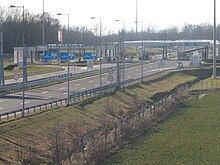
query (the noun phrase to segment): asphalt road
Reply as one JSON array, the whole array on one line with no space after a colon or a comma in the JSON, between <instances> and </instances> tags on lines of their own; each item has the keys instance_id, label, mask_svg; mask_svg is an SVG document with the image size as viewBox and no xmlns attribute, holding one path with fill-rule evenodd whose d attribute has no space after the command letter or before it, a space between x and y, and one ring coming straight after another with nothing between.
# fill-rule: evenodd
<instances>
[{"instance_id":1,"label":"asphalt road","mask_svg":"<svg viewBox=\"0 0 220 165\"><path fill-rule=\"evenodd\" d=\"M62 99L67 98L67 82L66 82L54 85L31 90L25 91L25 107L29 107ZM15 110L21 109L22 107L23 100L22 99L22 92L16 92L18 93L9 94L0 97L0 113L4 113L9 112ZM97 76L88 77L81 79L70 81L70 91L72 92L76 92L83 91L98 87L100 86L100 81L99 83L100 78L99 75L95 75ZM176 66L176 61L164 61L164 66L163 68L159 68L157 62L146 64L144 66L144 76L164 70L177 67ZM131 79L140 78L142 74L141 71L141 66L137 66L137 67L130 68L126 68L125 75L125 80ZM108 80L108 74L103 74L102 76L102 80L103 86L111 83ZM112 83L116 83L116 72L115 70L113 74L114 76L114 80ZM184 62L184 66L190 65L189 64L189 62Z\"/></svg>"}]
</instances>

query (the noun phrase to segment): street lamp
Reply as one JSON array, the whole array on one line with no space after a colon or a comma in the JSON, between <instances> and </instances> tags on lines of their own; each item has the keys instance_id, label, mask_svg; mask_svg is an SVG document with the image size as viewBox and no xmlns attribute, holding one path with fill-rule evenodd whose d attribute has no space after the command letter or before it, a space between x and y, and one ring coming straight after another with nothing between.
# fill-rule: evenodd
<instances>
[{"instance_id":1,"label":"street lamp","mask_svg":"<svg viewBox=\"0 0 220 165\"><path fill-rule=\"evenodd\" d=\"M141 33L142 47L142 53L141 66L142 73L141 80L143 81L144 74L143 69L144 71L144 64L143 60L144 54L144 43L143 39L144 41L143 36L143 22L135 22L136 24L140 23L141 25Z\"/></svg>"},{"instance_id":2,"label":"street lamp","mask_svg":"<svg viewBox=\"0 0 220 165\"><path fill-rule=\"evenodd\" d=\"M70 95L70 87L69 76L70 72L69 65L69 50L70 52L69 47L69 40L68 42L68 95L67 99L68 97L67 104L68 105L69 105ZM67 35L69 35L69 14L65 14L59 13L57 14L58 16L65 15L68 17L68 31Z\"/></svg>"},{"instance_id":3,"label":"street lamp","mask_svg":"<svg viewBox=\"0 0 220 165\"><path fill-rule=\"evenodd\" d=\"M0 86L4 86L5 85L4 80L4 64L3 49L3 29L0 24Z\"/></svg>"},{"instance_id":4,"label":"street lamp","mask_svg":"<svg viewBox=\"0 0 220 165\"><path fill-rule=\"evenodd\" d=\"M213 79L216 79L216 0L214 0L214 27L213 32L214 30L213 35L214 45L213 50L214 48L213 62L213 76L212 74Z\"/></svg>"},{"instance_id":5,"label":"street lamp","mask_svg":"<svg viewBox=\"0 0 220 165\"><path fill-rule=\"evenodd\" d=\"M43 18L42 31L42 43L44 47L45 41L45 26L44 13L45 15L44 10L44 0L43 1L43 16L42 20Z\"/></svg>"},{"instance_id":6,"label":"street lamp","mask_svg":"<svg viewBox=\"0 0 220 165\"><path fill-rule=\"evenodd\" d=\"M121 32L121 37L120 41L122 42L122 46L120 46L121 52L121 59L123 62L123 75L124 73L123 78L123 82L126 82L125 81L125 58L124 54L125 56L124 51L124 47L125 33L125 20L119 20L117 19L114 21L119 22L123 22L123 28ZM124 87L124 83L123 83L123 87ZM123 59L122 57L123 55Z\"/></svg>"},{"instance_id":7,"label":"street lamp","mask_svg":"<svg viewBox=\"0 0 220 165\"><path fill-rule=\"evenodd\" d=\"M23 88L22 86L23 96L23 106L21 116L24 117L25 101L25 83L27 83L27 68L25 48L25 23L24 18L25 20L24 15L24 6L19 6L11 5L10 8L21 8L23 11L22 18L23 16L23 35L22 39L23 51L23 82L22 84Z\"/></svg>"},{"instance_id":8,"label":"street lamp","mask_svg":"<svg viewBox=\"0 0 220 165\"><path fill-rule=\"evenodd\" d=\"M102 21L100 17L91 17L91 19L99 19L100 21L100 87L102 87Z\"/></svg>"}]
</instances>

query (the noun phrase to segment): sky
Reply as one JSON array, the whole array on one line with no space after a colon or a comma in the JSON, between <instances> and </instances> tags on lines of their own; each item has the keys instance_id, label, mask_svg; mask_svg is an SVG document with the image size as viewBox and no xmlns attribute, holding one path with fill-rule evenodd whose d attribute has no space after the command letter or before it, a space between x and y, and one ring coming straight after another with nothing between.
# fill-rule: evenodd
<instances>
[{"instance_id":1,"label":"sky","mask_svg":"<svg viewBox=\"0 0 220 165\"><path fill-rule=\"evenodd\" d=\"M118 22L114 21L117 19L125 21L125 29L128 30L135 29L136 27L135 23L136 19L136 0L58 0L44 0L45 12L48 12L59 19L64 26L68 24L67 17L63 16L57 16L57 13L70 14L70 26L86 26L89 28L93 28L96 23L99 23L99 19L91 19L91 17L96 17L102 19L103 28L105 33L108 33L109 31L116 32L123 28L123 21ZM143 27L145 30L149 26L155 27L158 30L164 29L171 26L177 26L180 28L186 23L198 24L203 23L209 23L213 24L214 7L214 0L137 0L138 4L138 22L143 22ZM43 0L0 0L0 6L7 8L11 5L23 6L24 5L27 10L32 13L42 13L43 9ZM216 0L217 2L217 23L220 22L218 16L218 11L220 3ZM141 24L138 24L138 30L141 31Z\"/></svg>"}]
</instances>

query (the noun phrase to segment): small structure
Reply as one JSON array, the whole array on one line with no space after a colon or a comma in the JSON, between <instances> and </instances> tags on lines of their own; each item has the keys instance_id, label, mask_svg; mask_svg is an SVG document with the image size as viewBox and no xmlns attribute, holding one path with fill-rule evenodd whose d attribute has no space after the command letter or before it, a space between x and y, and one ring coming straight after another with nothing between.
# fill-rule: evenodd
<instances>
[{"instance_id":1,"label":"small structure","mask_svg":"<svg viewBox=\"0 0 220 165\"><path fill-rule=\"evenodd\" d=\"M23 49L23 47L15 47L14 50L14 64L19 65L17 66L22 66L23 64L23 52L26 54L27 59L27 63L31 64L35 63L36 55L36 48L34 47L25 47L24 52Z\"/></svg>"}]
</instances>

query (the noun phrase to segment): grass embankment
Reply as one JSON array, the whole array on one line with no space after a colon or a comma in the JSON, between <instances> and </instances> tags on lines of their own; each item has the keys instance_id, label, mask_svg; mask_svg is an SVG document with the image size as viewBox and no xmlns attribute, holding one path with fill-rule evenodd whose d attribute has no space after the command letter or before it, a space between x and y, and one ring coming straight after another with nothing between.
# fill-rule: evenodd
<instances>
[{"instance_id":1,"label":"grass embankment","mask_svg":"<svg viewBox=\"0 0 220 165\"><path fill-rule=\"evenodd\" d=\"M23 154L16 149L34 150L37 155L42 156L42 159L46 159L48 155L50 155L51 149L50 151L49 147L51 143L51 139L54 139L54 135L52 130L58 125L61 126L65 126L62 128L67 128L69 123L76 122L80 128L80 130L84 132L88 130L91 130L101 125L101 122L105 119L109 118L111 120L113 117L106 113L110 102L113 102L114 104L115 113L119 115L128 113L129 109L133 106L136 100L135 98L142 102L145 101L152 101L152 99L157 99L156 94L158 95L168 92L176 87L176 86L185 82L195 80L197 77L194 75L199 75L203 76L209 73L201 69L200 71L196 71L185 71L177 73L171 73L162 77L156 76L150 79L136 85L131 86L122 91L113 92L102 97L99 97L92 99L88 102L83 102L73 106L59 108L51 110L41 114L18 120L8 123L0 125L0 161L11 162L12 164L16 164L18 160L19 155Z\"/></svg>"},{"instance_id":2,"label":"grass embankment","mask_svg":"<svg viewBox=\"0 0 220 165\"><path fill-rule=\"evenodd\" d=\"M135 165L158 164L168 165L187 164L219 164L220 160L219 153L220 155L220 128L220 113L219 109L220 105L220 92L217 92L206 95L199 95L195 96L187 102L186 108L182 109L168 120L158 125L151 129L150 134L149 132L144 136L138 139L134 142L111 157L109 160L110 163L105 162L104 164L114 164L116 163L122 165Z\"/></svg>"}]
</instances>

